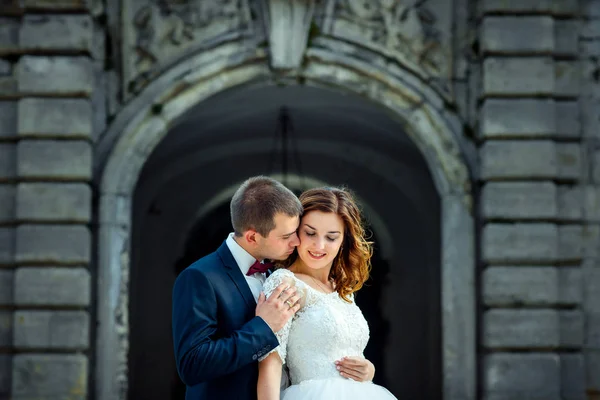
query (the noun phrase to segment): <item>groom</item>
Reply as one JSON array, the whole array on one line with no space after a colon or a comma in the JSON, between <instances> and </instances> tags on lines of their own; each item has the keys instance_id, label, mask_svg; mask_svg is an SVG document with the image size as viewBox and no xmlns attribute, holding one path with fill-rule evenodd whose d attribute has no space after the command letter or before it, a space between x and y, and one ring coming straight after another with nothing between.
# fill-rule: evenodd
<instances>
[{"instance_id":1,"label":"groom","mask_svg":"<svg viewBox=\"0 0 600 400\"><path fill-rule=\"evenodd\" d=\"M270 178L258 176L247 180L236 191L231 201L231 219L234 231L215 252L205 256L188 267L178 276L173 291L172 322L174 349L178 373L187 387L185 400L214 399L212 398L256 400L258 373L258 359L280 345L274 333L281 329L300 307L294 288L287 290L282 283L267 300L261 290L267 266L264 260L285 260L299 243L296 232L303 209L297 197L282 184ZM341 374L356 380L371 380L374 373L374 366L366 360L350 358L337 364Z\"/></svg>"}]
</instances>

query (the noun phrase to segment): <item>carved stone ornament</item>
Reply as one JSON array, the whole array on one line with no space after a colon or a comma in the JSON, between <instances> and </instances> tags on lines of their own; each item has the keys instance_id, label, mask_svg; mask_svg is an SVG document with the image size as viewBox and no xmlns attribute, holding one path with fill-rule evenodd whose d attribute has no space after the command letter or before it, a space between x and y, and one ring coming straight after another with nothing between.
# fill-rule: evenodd
<instances>
[{"instance_id":1,"label":"carved stone ornament","mask_svg":"<svg viewBox=\"0 0 600 400\"><path fill-rule=\"evenodd\" d=\"M268 0L269 16L267 26L269 41L269 47L272 67L276 69L294 69L300 67L305 53L310 29L315 8L315 0Z\"/></svg>"},{"instance_id":2,"label":"carved stone ornament","mask_svg":"<svg viewBox=\"0 0 600 400\"><path fill-rule=\"evenodd\" d=\"M323 33L356 42L398 59L405 64L424 71L429 76L443 79L448 78L451 72L451 55L450 42L452 22L452 0L329 0L335 3L334 14Z\"/></svg>"},{"instance_id":3,"label":"carved stone ornament","mask_svg":"<svg viewBox=\"0 0 600 400\"><path fill-rule=\"evenodd\" d=\"M162 66L173 62L186 53L227 39L235 36L252 34L253 30L252 12L248 0L123 0L123 43L124 83L129 91L143 85L143 81L152 77L152 72L157 70Z\"/></svg>"}]
</instances>

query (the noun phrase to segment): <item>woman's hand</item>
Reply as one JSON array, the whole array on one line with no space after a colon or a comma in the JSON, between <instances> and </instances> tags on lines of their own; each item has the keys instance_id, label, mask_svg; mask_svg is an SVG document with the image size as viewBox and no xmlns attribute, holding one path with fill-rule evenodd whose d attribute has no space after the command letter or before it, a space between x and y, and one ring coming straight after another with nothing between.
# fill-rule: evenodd
<instances>
[{"instance_id":1,"label":"woman's hand","mask_svg":"<svg viewBox=\"0 0 600 400\"><path fill-rule=\"evenodd\" d=\"M356 381L363 382L372 381L375 373L375 367L370 361L361 357L351 356L349 357L345 357L335 362L337 368L341 376L352 379Z\"/></svg>"}]
</instances>

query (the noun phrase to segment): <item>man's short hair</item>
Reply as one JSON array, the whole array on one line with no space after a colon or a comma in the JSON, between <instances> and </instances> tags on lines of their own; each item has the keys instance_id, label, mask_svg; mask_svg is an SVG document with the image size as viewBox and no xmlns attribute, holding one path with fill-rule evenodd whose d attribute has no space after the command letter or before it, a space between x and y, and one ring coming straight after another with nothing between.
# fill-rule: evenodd
<instances>
[{"instance_id":1,"label":"man's short hair","mask_svg":"<svg viewBox=\"0 0 600 400\"><path fill-rule=\"evenodd\" d=\"M294 193L279 182L269 177L263 176L257 176L248 179L237 189L232 198L230 205L230 210L232 225L236 236L240 236L246 231L250 229L256 230L261 236L266 237L275 227L275 223L274 219L276 214L281 213L291 217L302 215L302 206L298 198Z\"/></svg>"}]
</instances>

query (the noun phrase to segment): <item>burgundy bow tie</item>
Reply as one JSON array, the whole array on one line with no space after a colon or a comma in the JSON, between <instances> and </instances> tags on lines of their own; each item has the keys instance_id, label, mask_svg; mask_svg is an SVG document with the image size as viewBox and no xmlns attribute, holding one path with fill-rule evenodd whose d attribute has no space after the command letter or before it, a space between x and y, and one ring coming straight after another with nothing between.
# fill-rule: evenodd
<instances>
[{"instance_id":1,"label":"burgundy bow tie","mask_svg":"<svg viewBox=\"0 0 600 400\"><path fill-rule=\"evenodd\" d=\"M248 276L250 276L257 272L261 273L265 273L266 272L273 267L273 263L267 262L262 263L258 261L255 261L255 262L250 268L246 274Z\"/></svg>"}]
</instances>

